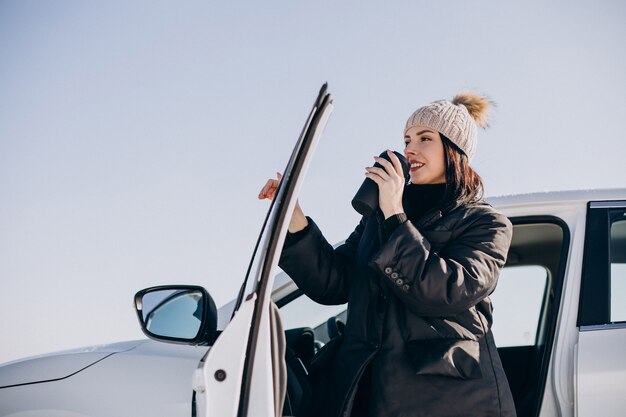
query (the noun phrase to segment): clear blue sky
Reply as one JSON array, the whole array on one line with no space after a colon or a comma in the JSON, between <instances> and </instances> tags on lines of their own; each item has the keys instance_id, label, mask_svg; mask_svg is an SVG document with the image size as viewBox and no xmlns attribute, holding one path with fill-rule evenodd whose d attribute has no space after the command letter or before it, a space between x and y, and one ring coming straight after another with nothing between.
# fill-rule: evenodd
<instances>
[{"instance_id":1,"label":"clear blue sky","mask_svg":"<svg viewBox=\"0 0 626 417\"><path fill-rule=\"evenodd\" d=\"M348 204L374 154L388 147L402 149L402 125L415 108L468 88L488 95L498 103L490 129L480 132L474 167L484 177L488 195L550 190L624 186L623 162L626 149L623 124L626 111L626 4L622 1L525 1L521 2L411 1L396 2L318 1L209 2L187 1L36 2L0 0L0 323L0 361L60 349L142 337L130 302L135 291L147 286L170 283L201 284L210 290L219 306L235 297L268 204L255 199L262 183L284 165L320 85L328 80L336 106L306 181L301 200L305 211L316 219L331 242L345 238L359 218Z\"/></svg>"}]
</instances>

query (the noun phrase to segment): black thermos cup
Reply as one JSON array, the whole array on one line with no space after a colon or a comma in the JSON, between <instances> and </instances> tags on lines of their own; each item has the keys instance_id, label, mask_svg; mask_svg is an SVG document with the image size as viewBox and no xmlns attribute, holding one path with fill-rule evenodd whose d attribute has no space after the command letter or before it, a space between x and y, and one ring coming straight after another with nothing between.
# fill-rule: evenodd
<instances>
[{"instance_id":1,"label":"black thermos cup","mask_svg":"<svg viewBox=\"0 0 626 417\"><path fill-rule=\"evenodd\" d=\"M378 186L374 181L369 178L366 178L357 192L351 203L354 209L362 215L365 216L372 214L379 206L379 195ZM405 156L396 151L394 151L402 166L404 177L408 182L409 172L409 166ZM386 151L378 155L386 160L390 161L390 158ZM374 167L381 167L380 163L375 163Z\"/></svg>"}]
</instances>

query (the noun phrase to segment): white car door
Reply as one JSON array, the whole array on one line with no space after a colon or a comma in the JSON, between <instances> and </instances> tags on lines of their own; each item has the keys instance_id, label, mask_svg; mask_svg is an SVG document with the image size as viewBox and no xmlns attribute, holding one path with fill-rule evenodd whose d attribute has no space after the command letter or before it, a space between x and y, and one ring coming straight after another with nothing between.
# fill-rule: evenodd
<instances>
[{"instance_id":1,"label":"white car door","mask_svg":"<svg viewBox=\"0 0 626 417\"><path fill-rule=\"evenodd\" d=\"M284 172L283 177L268 213L236 305L233 318L199 365L193 380L198 415L205 417L261 417L280 416L285 393L284 336L279 317L270 297L279 257L300 187L321 134L332 110L332 99L325 84L320 92Z\"/></svg>"},{"instance_id":2,"label":"white car door","mask_svg":"<svg viewBox=\"0 0 626 417\"><path fill-rule=\"evenodd\" d=\"M591 202L588 208L579 315L579 334L577 358L576 394L577 416L581 417L610 416L626 415L626 242L626 201Z\"/></svg>"}]
</instances>

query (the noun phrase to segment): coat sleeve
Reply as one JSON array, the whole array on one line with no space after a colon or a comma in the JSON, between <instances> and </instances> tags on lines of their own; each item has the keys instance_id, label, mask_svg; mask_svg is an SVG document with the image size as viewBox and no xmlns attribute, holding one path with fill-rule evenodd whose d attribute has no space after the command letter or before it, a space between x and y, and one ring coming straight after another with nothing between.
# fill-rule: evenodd
<instances>
[{"instance_id":1,"label":"coat sleeve","mask_svg":"<svg viewBox=\"0 0 626 417\"><path fill-rule=\"evenodd\" d=\"M512 235L512 226L507 217L494 211L482 212L465 219L470 224L439 253L432 251L430 243L410 221L403 223L395 230L370 263L388 282L393 291L413 313L423 316L450 316L455 315L477 304L492 292L495 288L499 274L505 263Z\"/></svg>"},{"instance_id":2,"label":"coat sleeve","mask_svg":"<svg viewBox=\"0 0 626 417\"><path fill-rule=\"evenodd\" d=\"M287 273L307 296L318 303L330 305L347 303L348 299L348 293L353 274L355 253L358 246L364 225L363 219L345 242L335 249L328 243L317 226L312 219L308 218L309 224L308 230L302 235L292 241L288 240L283 248L279 262L279 266Z\"/></svg>"}]
</instances>

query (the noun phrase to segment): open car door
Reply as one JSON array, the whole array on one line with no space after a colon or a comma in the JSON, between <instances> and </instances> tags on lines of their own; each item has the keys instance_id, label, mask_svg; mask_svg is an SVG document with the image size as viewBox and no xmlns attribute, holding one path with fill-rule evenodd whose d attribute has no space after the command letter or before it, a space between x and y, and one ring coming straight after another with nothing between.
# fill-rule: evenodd
<instances>
[{"instance_id":1,"label":"open car door","mask_svg":"<svg viewBox=\"0 0 626 417\"><path fill-rule=\"evenodd\" d=\"M300 187L319 139L332 110L332 99L324 83L292 153L267 215L235 307L233 318L200 363L194 377L194 391L197 415L204 417L268 417L281 415L286 386L286 372L284 358L285 343L283 330L276 308L271 301L271 292L278 262Z\"/></svg>"}]
</instances>

